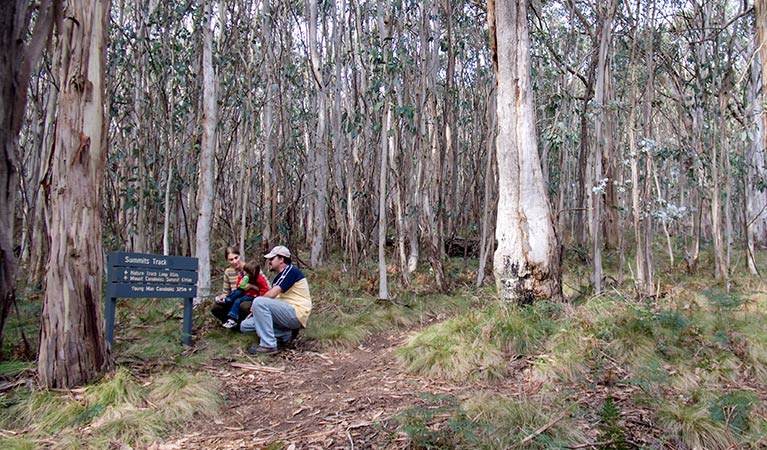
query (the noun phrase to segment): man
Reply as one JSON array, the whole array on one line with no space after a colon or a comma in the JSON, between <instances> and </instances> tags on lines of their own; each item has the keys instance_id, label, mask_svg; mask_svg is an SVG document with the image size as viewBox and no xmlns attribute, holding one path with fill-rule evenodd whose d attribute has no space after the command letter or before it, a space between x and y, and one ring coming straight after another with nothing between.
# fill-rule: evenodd
<instances>
[{"instance_id":1,"label":"man","mask_svg":"<svg viewBox=\"0 0 767 450\"><path fill-rule=\"evenodd\" d=\"M284 246L277 246L264 256L270 269L278 274L269 290L265 294L254 299L251 308L251 315L240 323L241 332L256 332L260 338L259 345L248 348L248 354L275 354L278 350L278 344L289 345L297 334L298 330L305 327L312 307L308 283L304 275L291 261L291 252Z\"/></svg>"}]
</instances>

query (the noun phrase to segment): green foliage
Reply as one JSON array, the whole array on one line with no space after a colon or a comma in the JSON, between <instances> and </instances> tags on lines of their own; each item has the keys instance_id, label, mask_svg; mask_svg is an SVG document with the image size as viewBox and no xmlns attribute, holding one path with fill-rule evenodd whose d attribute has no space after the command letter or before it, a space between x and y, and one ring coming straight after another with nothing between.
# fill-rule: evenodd
<instances>
[{"instance_id":1,"label":"green foliage","mask_svg":"<svg viewBox=\"0 0 767 450\"><path fill-rule=\"evenodd\" d=\"M474 432L476 424L469 420L457 401L451 397L440 395L432 395L426 394L422 396L425 405L407 409L397 417L402 426L402 430L411 438L410 447L417 449L457 449L475 446L477 441Z\"/></svg>"},{"instance_id":2,"label":"green foliage","mask_svg":"<svg viewBox=\"0 0 767 450\"><path fill-rule=\"evenodd\" d=\"M724 425L728 429L737 435L740 435L750 430L751 414L755 404L760 402L758 396L751 392L743 391L734 391L720 396L714 400L709 409L710 414L713 420Z\"/></svg>"},{"instance_id":3,"label":"green foliage","mask_svg":"<svg viewBox=\"0 0 767 450\"><path fill-rule=\"evenodd\" d=\"M604 450L627 450L628 448L625 438L625 428L619 423L620 419L620 412L616 403L612 397L608 397L605 401L599 415L599 430L601 442L606 442L608 443L601 447Z\"/></svg>"}]
</instances>

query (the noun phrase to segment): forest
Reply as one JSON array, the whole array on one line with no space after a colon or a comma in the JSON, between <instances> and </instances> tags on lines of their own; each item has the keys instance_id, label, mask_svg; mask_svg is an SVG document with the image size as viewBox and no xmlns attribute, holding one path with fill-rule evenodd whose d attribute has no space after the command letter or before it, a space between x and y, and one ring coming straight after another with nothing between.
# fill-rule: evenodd
<instances>
[{"instance_id":1,"label":"forest","mask_svg":"<svg viewBox=\"0 0 767 450\"><path fill-rule=\"evenodd\" d=\"M764 389L767 378L767 336L752 327L764 312L763 269L767 244L766 114L767 0L698 0L333 0L112 0L12 0L0 12L0 102L2 154L0 172L0 362L35 361L36 380L46 388L73 388L109 376L129 378L144 369L125 370L130 338L111 348L104 342L103 291L106 254L115 251L194 256L199 262L196 338L230 348L220 330L213 330L205 309L219 289L225 247L234 245L246 259L258 259L275 245L287 245L308 276L318 308L317 321L302 337L309 349L356 348L381 328L358 333L352 314L360 297L379 308L412 308L420 297L447 304L471 297L470 305L418 313L438 319L385 319L422 332L395 352L408 373L453 380L510 380L514 361L529 361L531 369L571 344L577 353L601 352L599 366L617 364L607 379L649 372L625 367L645 358L644 337L660 342L682 329L714 340L702 346L718 368L736 363L713 350L740 357L717 398L669 383L691 395L685 407L731 401L739 404L722 420L656 428L626 419L638 400L613 393L600 395L602 434L546 436L569 420L552 411L510 442L473 440L453 425L434 428L433 415L417 412L404 418L411 448L505 448L536 444L544 448L661 448L732 448L765 445ZM466 368L418 352L465 326L496 337L497 348L469 357ZM563 372L540 370L536 383L571 382L586 371L569 366ZM563 317L594 334L580 340L556 334ZM154 307L144 303L117 321L142 324ZM691 316L703 310L734 322L701 325ZM461 407L440 398L435 410L468 420ZM594 343L609 336L628 348L618 356ZM619 299L614 323L606 324L604 299ZM19 405L18 395L4 389L0 405ZM0 375L14 389L22 369ZM723 439L709 438L703 430L721 424ZM617 336L620 328L644 330L645 336ZM162 302L162 312L176 318L179 309ZM140 446L150 443L136 436L125 441ZM629 311L650 322L630 322ZM0 416L0 429L15 427ZM366 434L372 449L383 445ZM708 300L689 300L696 291Z\"/></svg>"}]
</instances>

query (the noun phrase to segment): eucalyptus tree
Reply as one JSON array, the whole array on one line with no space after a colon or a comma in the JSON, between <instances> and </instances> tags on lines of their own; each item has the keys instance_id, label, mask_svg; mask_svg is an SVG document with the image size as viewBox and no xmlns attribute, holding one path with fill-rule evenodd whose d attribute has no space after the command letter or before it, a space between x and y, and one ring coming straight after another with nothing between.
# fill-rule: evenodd
<instances>
[{"instance_id":1,"label":"eucalyptus tree","mask_svg":"<svg viewBox=\"0 0 767 450\"><path fill-rule=\"evenodd\" d=\"M199 176L199 187L197 193L197 205L198 211L196 235L195 255L198 259L199 268L198 295L205 298L210 292L210 235L212 224L212 217L214 186L213 167L213 159L215 148L218 112L217 101L216 77L213 64L213 7L212 0L202 2L205 18L203 26L202 57L202 82L203 86L202 95L203 112L202 119L202 136L200 153Z\"/></svg>"},{"instance_id":2,"label":"eucalyptus tree","mask_svg":"<svg viewBox=\"0 0 767 450\"><path fill-rule=\"evenodd\" d=\"M498 89L497 104L499 129L496 143L499 183L499 195L496 231L498 246L494 258L494 269L497 287L503 299L523 303L527 303L540 299L558 299L562 298L561 277L561 248L554 229L553 219L546 193L538 154L530 73L530 55L527 10L527 0L501 0L488 4L488 18L491 30L491 45L497 65L496 73Z\"/></svg>"},{"instance_id":3,"label":"eucalyptus tree","mask_svg":"<svg viewBox=\"0 0 767 450\"><path fill-rule=\"evenodd\" d=\"M39 3L34 24L34 30L30 30L34 10L30 9L31 3L23 0L5 2L0 13L0 106L0 187L0 350L3 339L3 330L12 305L15 300L15 286L17 262L14 252L14 231L17 189L19 180L19 163L18 136L22 126L27 100L27 87L34 68L40 58L45 45L49 38L54 24L54 14L61 9L61 1L44 0Z\"/></svg>"},{"instance_id":4,"label":"eucalyptus tree","mask_svg":"<svg viewBox=\"0 0 767 450\"><path fill-rule=\"evenodd\" d=\"M57 34L60 60L53 62L58 69L60 87L51 179L51 215L50 232L51 246L43 305L37 366L39 379L47 387L69 388L95 379L111 367L111 361L104 334L102 311L103 256L101 210L106 153L105 68L107 27L109 20L109 2L96 0L65 1L63 11L68 19L63 21Z\"/></svg>"},{"instance_id":5,"label":"eucalyptus tree","mask_svg":"<svg viewBox=\"0 0 767 450\"><path fill-rule=\"evenodd\" d=\"M749 152L745 162L748 168L744 188L746 199L746 246L749 269L751 273L758 273L755 260L756 245L763 247L767 245L767 191L765 159L765 150L767 146L767 116L763 106L767 97L767 89L765 89L765 80L767 80L767 0L754 0L755 18L754 25L755 49L751 71L749 97L753 119L753 137Z\"/></svg>"}]
</instances>

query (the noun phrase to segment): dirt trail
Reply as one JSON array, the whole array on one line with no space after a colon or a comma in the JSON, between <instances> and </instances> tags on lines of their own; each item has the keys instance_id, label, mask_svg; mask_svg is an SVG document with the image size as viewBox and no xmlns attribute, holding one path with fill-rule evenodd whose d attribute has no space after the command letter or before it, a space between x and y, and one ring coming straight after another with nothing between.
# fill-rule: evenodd
<instances>
[{"instance_id":1,"label":"dirt trail","mask_svg":"<svg viewBox=\"0 0 767 450\"><path fill-rule=\"evenodd\" d=\"M406 333L378 334L365 345L346 351L313 351L300 341L297 349L284 351L263 361L254 359L251 364L224 363L219 367L209 367L212 376L218 376L224 384L228 402L220 419L196 423L185 435L172 438L154 448L162 450L198 448L213 449L243 449L260 448L275 442L282 442L286 448L305 449L354 448L404 448L409 441L406 435L397 433L393 417L408 407L422 403L420 393L453 394L462 387L406 375L394 360L392 351L405 342Z\"/></svg>"}]
</instances>

